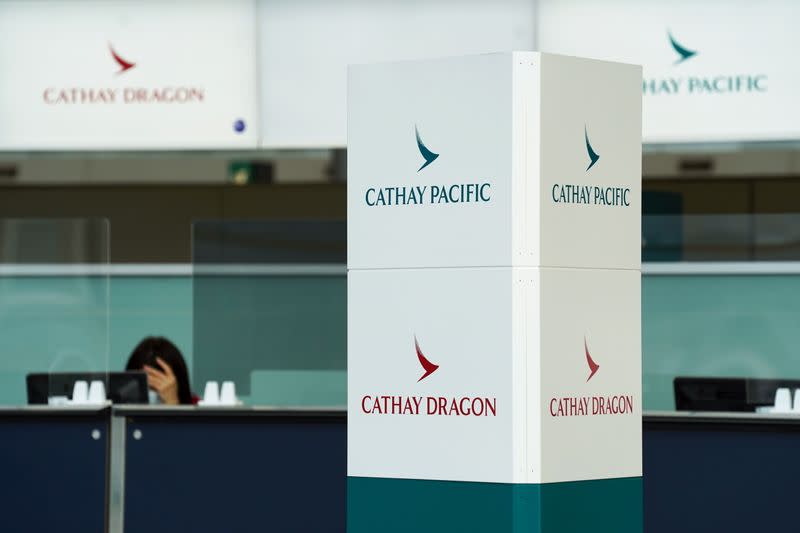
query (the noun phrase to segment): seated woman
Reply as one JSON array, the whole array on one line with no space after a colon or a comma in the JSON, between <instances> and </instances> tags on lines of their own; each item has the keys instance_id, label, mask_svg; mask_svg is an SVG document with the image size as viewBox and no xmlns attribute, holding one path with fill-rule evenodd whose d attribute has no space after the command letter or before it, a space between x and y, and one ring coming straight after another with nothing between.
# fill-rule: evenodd
<instances>
[{"instance_id":1,"label":"seated woman","mask_svg":"<svg viewBox=\"0 0 800 533\"><path fill-rule=\"evenodd\" d=\"M178 348L166 338L150 336L144 339L136 347L129 358L126 367L127 371L142 370L147 374L147 380L150 391L150 403L161 403L171 405L185 404L190 405L195 403L191 390L188 371L184 358Z\"/></svg>"}]
</instances>

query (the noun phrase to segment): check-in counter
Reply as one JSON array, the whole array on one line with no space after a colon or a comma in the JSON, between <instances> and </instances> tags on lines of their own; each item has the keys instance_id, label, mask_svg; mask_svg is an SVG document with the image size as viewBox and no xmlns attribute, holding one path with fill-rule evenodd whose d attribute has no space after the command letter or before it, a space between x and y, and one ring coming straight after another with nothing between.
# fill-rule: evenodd
<instances>
[{"instance_id":1,"label":"check-in counter","mask_svg":"<svg viewBox=\"0 0 800 533\"><path fill-rule=\"evenodd\" d=\"M107 502L109 446L109 408L76 408L20 407L16 408L0 408L0 508L2 512L0 530L9 532L48 533L105 533L107 524Z\"/></svg>"},{"instance_id":2,"label":"check-in counter","mask_svg":"<svg viewBox=\"0 0 800 533\"><path fill-rule=\"evenodd\" d=\"M643 459L644 483L644 530L648 533L713 532L797 531L800 527L796 504L800 495L800 416L744 413L666 413L646 413L644 417Z\"/></svg>"},{"instance_id":3,"label":"check-in counter","mask_svg":"<svg viewBox=\"0 0 800 533\"><path fill-rule=\"evenodd\" d=\"M123 463L112 462L112 502L122 502L118 507L112 506L111 531L119 531L123 523L125 533L173 533L177 531L242 533L256 530L289 532L344 532L346 528L346 413L341 410L284 410L251 408L142 407L115 407L112 416L114 456L124 457Z\"/></svg>"},{"instance_id":4,"label":"check-in counter","mask_svg":"<svg viewBox=\"0 0 800 533\"><path fill-rule=\"evenodd\" d=\"M292 532L345 532L346 523L347 416L342 410L280 410L263 408L121 407L107 408L0 408L0 467L4 481L0 486L3 531L88 533L233 532L269 531ZM800 416L751 414L650 412L644 415L644 529L647 533L729 531L795 531L798 527L795 502L800 471Z\"/></svg>"}]
</instances>

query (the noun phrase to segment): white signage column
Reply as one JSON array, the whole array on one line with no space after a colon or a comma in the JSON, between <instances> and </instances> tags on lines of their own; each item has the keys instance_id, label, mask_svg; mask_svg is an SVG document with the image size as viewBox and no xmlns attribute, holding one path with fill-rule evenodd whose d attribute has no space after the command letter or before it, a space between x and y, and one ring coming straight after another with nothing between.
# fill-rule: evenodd
<instances>
[{"instance_id":1,"label":"white signage column","mask_svg":"<svg viewBox=\"0 0 800 533\"><path fill-rule=\"evenodd\" d=\"M401 531L641 531L641 378L640 285L641 67L528 52L517 52L436 60L350 67L348 105L348 532Z\"/></svg>"}]
</instances>

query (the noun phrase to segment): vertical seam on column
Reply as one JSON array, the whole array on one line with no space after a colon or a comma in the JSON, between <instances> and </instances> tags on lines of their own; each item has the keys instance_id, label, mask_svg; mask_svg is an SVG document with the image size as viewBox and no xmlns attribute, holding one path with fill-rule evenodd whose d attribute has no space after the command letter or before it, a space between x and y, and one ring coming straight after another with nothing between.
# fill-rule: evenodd
<instances>
[{"instance_id":1,"label":"vertical seam on column","mask_svg":"<svg viewBox=\"0 0 800 533\"><path fill-rule=\"evenodd\" d=\"M523 213L519 252L524 258L528 251L527 248L527 238L529 222L529 207L527 203L528 195L528 106L528 98L522 98L523 117L522 138L523 166L521 175L522 179L522 190L521 201Z\"/></svg>"},{"instance_id":2,"label":"vertical seam on column","mask_svg":"<svg viewBox=\"0 0 800 533\"><path fill-rule=\"evenodd\" d=\"M538 403L537 424L538 422L537 436L539 444L538 449L539 479L540 486L544 484L545 478L543 474L544 456L542 432L542 421L544 417L542 414L542 389L541 391L542 362L543 358L541 357L543 345L542 338L542 330L541 326L543 298L542 283L542 272L541 268L537 268L536 273L537 301L537 315L536 319L537 331L537 354L539 385L537 388L538 399ZM541 504L541 492L540 495L540 508L544 508Z\"/></svg>"},{"instance_id":3,"label":"vertical seam on column","mask_svg":"<svg viewBox=\"0 0 800 533\"><path fill-rule=\"evenodd\" d=\"M524 481L530 480L529 469L528 426L530 418L528 413L529 405L529 386L528 361L528 324L529 320L528 313L528 308L530 300L530 294L529 283L525 283L523 292L524 296L523 323L523 344L522 344L524 387L524 407L523 412L524 418L523 449L524 470L525 472Z\"/></svg>"}]
</instances>

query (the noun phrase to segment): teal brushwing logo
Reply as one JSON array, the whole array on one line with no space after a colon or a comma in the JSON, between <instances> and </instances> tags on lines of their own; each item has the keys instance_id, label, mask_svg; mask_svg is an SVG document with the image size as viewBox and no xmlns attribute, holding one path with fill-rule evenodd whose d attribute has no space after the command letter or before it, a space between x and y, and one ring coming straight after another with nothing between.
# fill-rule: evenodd
<instances>
[{"instance_id":1,"label":"teal brushwing logo","mask_svg":"<svg viewBox=\"0 0 800 533\"><path fill-rule=\"evenodd\" d=\"M631 207L631 188L624 183L616 186L602 185L598 183L589 185L581 183L557 182L552 185L551 196L553 203L558 204L588 205L612 207ZM600 156L594 149L588 135L588 126L584 123L584 135L586 151L589 159L589 163L585 170L586 174L599 161ZM576 138L573 138L573 152L575 156L574 164L579 164L577 158L579 150ZM612 162L616 160L617 153L611 153ZM606 171L613 170L606 167Z\"/></svg>"},{"instance_id":2,"label":"teal brushwing logo","mask_svg":"<svg viewBox=\"0 0 800 533\"><path fill-rule=\"evenodd\" d=\"M678 53L680 57L676 60L675 65L679 64L689 59L697 54L697 52L692 50L688 49L681 45L675 40L670 31L668 31L668 37L671 44L674 50Z\"/></svg>"},{"instance_id":3,"label":"teal brushwing logo","mask_svg":"<svg viewBox=\"0 0 800 533\"><path fill-rule=\"evenodd\" d=\"M428 149L421 139L420 134L416 125L415 126L415 132L417 145L421 155L425 161L422 165L418 170L419 173L423 169L429 165L439 157L439 153L435 153Z\"/></svg>"},{"instance_id":4,"label":"teal brushwing logo","mask_svg":"<svg viewBox=\"0 0 800 533\"><path fill-rule=\"evenodd\" d=\"M585 125L585 142L588 155L590 159L590 162L586 170L587 171L593 167L596 164L600 157L594 150L592 146L588 137L588 131Z\"/></svg>"},{"instance_id":5,"label":"teal brushwing logo","mask_svg":"<svg viewBox=\"0 0 800 533\"><path fill-rule=\"evenodd\" d=\"M707 70L711 57L706 57L709 61L701 61L692 65L698 67L698 72L694 72L688 75L679 75L675 74L642 79L643 96L698 95L751 94L768 92L769 77L767 73L755 71L726 73ZM672 68L678 67L683 63L693 58L699 54L698 50L688 48L676 40L669 27L665 29L671 49L677 56L672 64Z\"/></svg>"},{"instance_id":6,"label":"teal brushwing logo","mask_svg":"<svg viewBox=\"0 0 800 533\"><path fill-rule=\"evenodd\" d=\"M364 192L364 201L367 207L388 206L433 205L451 204L455 206L474 203L489 203L492 199L492 181L480 181L475 178L465 180L431 183L417 178L415 185L404 184L400 185L385 184L381 186L368 187ZM437 160L440 154L430 150L422 140L418 127L414 124L415 136L418 149L424 161L417 171L418 173ZM408 155L410 165L416 165L409 145L403 143L403 153ZM438 170L447 171L443 166Z\"/></svg>"}]
</instances>

